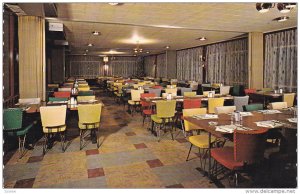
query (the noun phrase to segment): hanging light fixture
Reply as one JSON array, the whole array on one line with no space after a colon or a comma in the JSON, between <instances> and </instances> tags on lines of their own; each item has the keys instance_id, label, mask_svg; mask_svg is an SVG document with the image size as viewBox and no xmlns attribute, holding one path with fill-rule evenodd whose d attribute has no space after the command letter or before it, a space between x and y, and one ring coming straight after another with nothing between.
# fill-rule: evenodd
<instances>
[{"instance_id":1,"label":"hanging light fixture","mask_svg":"<svg viewBox=\"0 0 300 194\"><path fill-rule=\"evenodd\" d=\"M103 60L106 64L107 63L109 59L108 58L106 55L104 58L103 56Z\"/></svg>"},{"instance_id":2,"label":"hanging light fixture","mask_svg":"<svg viewBox=\"0 0 300 194\"><path fill-rule=\"evenodd\" d=\"M278 3L277 6L278 10L282 13L287 13L291 11L291 9L292 9L296 7L296 3Z\"/></svg>"},{"instance_id":3,"label":"hanging light fixture","mask_svg":"<svg viewBox=\"0 0 300 194\"><path fill-rule=\"evenodd\" d=\"M271 3L256 3L256 9L261 13L265 13L269 11L270 9L271 8L275 6Z\"/></svg>"},{"instance_id":4,"label":"hanging light fixture","mask_svg":"<svg viewBox=\"0 0 300 194\"><path fill-rule=\"evenodd\" d=\"M296 7L296 3L277 3L277 8L279 12L280 10L280 13L287 13L289 12ZM265 13L269 11L271 7L272 8L276 7L275 6L275 3L256 3L256 7L257 11L259 11L261 13Z\"/></svg>"}]
</instances>

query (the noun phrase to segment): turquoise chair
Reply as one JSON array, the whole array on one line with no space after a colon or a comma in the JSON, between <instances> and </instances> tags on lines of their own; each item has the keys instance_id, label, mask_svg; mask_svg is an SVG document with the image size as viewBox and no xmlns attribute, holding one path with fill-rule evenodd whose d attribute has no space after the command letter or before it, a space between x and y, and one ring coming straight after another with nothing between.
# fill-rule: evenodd
<instances>
[{"instance_id":1,"label":"turquoise chair","mask_svg":"<svg viewBox=\"0 0 300 194\"><path fill-rule=\"evenodd\" d=\"M93 96L94 95L94 91L90 90L88 91L80 91L78 92L78 96Z\"/></svg>"},{"instance_id":2,"label":"turquoise chair","mask_svg":"<svg viewBox=\"0 0 300 194\"><path fill-rule=\"evenodd\" d=\"M248 104L250 105L245 105L244 107L244 111L252 111L263 110L263 104Z\"/></svg>"},{"instance_id":3,"label":"turquoise chair","mask_svg":"<svg viewBox=\"0 0 300 194\"><path fill-rule=\"evenodd\" d=\"M49 101L51 102L62 101L68 101L68 98L59 98L53 97L49 97Z\"/></svg>"},{"instance_id":4,"label":"turquoise chair","mask_svg":"<svg viewBox=\"0 0 300 194\"><path fill-rule=\"evenodd\" d=\"M7 109L4 109L3 112L3 127L4 125L3 131L7 136L11 136L18 137L19 143L19 158L21 158L26 154L25 149L24 145L25 145L26 136L30 128L31 129L32 128L34 124L33 123L25 127L22 126L23 112L21 108L11 108Z\"/></svg>"}]
</instances>

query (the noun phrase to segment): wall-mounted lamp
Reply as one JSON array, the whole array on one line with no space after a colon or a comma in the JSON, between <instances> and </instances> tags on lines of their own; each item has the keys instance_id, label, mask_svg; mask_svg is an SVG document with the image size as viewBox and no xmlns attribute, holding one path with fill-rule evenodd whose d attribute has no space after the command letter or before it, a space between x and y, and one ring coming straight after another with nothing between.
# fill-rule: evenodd
<instances>
[{"instance_id":1,"label":"wall-mounted lamp","mask_svg":"<svg viewBox=\"0 0 300 194\"><path fill-rule=\"evenodd\" d=\"M103 56L103 60L106 64L108 61L108 57L106 55L104 58Z\"/></svg>"}]
</instances>

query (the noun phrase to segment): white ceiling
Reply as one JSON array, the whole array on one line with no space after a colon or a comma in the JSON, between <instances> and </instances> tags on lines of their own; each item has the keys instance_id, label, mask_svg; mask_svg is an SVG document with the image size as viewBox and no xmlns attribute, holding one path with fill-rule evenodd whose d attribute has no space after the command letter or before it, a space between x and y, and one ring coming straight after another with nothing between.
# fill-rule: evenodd
<instances>
[{"instance_id":1,"label":"white ceiling","mask_svg":"<svg viewBox=\"0 0 300 194\"><path fill-rule=\"evenodd\" d=\"M140 37L140 47L152 53L158 53L163 51L165 46L169 45L171 50L175 50L197 46L230 39L244 34L248 32L268 32L297 26L297 8L286 14L282 14L277 10L276 6L266 13L262 14L257 11L254 2L250 3L125 3L122 5L112 6L107 3L56 3L58 10L58 21L62 21L65 25L67 38L71 47L71 54L83 54L87 48L90 54L100 54L105 51L112 49L123 52L127 55L132 55L136 42L130 39L135 35ZM289 16L290 20L283 22L272 21L273 19L284 15ZM95 30L100 31L102 36L93 36L91 32ZM195 39L203 36L207 37L207 41L200 41ZM87 47L87 43L93 43L94 47ZM147 39L151 43L145 43Z\"/></svg>"}]
</instances>

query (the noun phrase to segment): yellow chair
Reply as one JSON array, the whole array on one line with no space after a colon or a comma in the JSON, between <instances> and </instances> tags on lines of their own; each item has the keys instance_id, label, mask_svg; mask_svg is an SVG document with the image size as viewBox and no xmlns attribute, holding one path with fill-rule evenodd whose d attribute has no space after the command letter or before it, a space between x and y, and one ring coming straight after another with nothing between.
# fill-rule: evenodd
<instances>
[{"instance_id":1,"label":"yellow chair","mask_svg":"<svg viewBox=\"0 0 300 194\"><path fill-rule=\"evenodd\" d=\"M85 86L83 87L78 87L78 91L89 91L90 89L90 87L89 86Z\"/></svg>"},{"instance_id":2,"label":"yellow chair","mask_svg":"<svg viewBox=\"0 0 300 194\"><path fill-rule=\"evenodd\" d=\"M215 107L225 106L224 105L224 98L209 98L208 101L208 113L215 113Z\"/></svg>"},{"instance_id":3,"label":"yellow chair","mask_svg":"<svg viewBox=\"0 0 300 194\"><path fill-rule=\"evenodd\" d=\"M165 93L168 93L166 94L170 93L174 95L175 96L177 96L177 88L166 88L165 91Z\"/></svg>"},{"instance_id":4,"label":"yellow chair","mask_svg":"<svg viewBox=\"0 0 300 194\"><path fill-rule=\"evenodd\" d=\"M93 143L97 143L97 148L101 147L100 146L98 139L98 135L97 135L99 132L100 121L102 106L102 104L88 104L82 105L84 104L79 104L78 107L78 113L79 119L78 126L80 130L80 150L86 145L83 145L84 138L85 133L89 130L91 130L91 134L90 135L92 139Z\"/></svg>"},{"instance_id":5,"label":"yellow chair","mask_svg":"<svg viewBox=\"0 0 300 194\"><path fill-rule=\"evenodd\" d=\"M136 110L137 106L140 105L140 96L143 92L144 94L144 90L131 90L131 100L128 100L129 109L130 109L132 115L133 117L133 109Z\"/></svg>"},{"instance_id":6,"label":"yellow chair","mask_svg":"<svg viewBox=\"0 0 300 194\"><path fill-rule=\"evenodd\" d=\"M270 109L274 110L278 110L283 109L288 107L287 104L287 102L272 102L274 103L270 103Z\"/></svg>"},{"instance_id":7,"label":"yellow chair","mask_svg":"<svg viewBox=\"0 0 300 194\"><path fill-rule=\"evenodd\" d=\"M193 146L195 146L199 148L200 160L200 166L203 170L205 168L206 162L205 155L207 155L209 147L209 137L207 133L204 134L196 135L189 136L188 139L191 144L188 155L186 159L186 161L188 161L191 150ZM183 109L183 116L191 116L201 114L206 114L206 108L195 108L193 109ZM198 130L201 129L197 126L185 120L184 121L184 127L186 132L189 132L194 130ZM216 139L213 135L211 138L211 143L213 143L217 140ZM204 158L204 166L202 161ZM202 150L202 153L200 153L200 150Z\"/></svg>"},{"instance_id":8,"label":"yellow chair","mask_svg":"<svg viewBox=\"0 0 300 194\"><path fill-rule=\"evenodd\" d=\"M155 123L155 125L158 141L160 141L160 130L164 127L166 130L166 124L171 123L171 130L172 140L174 140L173 133L173 127L176 110L176 100L169 100L165 101L161 100L156 102L156 106L157 114L151 115L152 125L152 131Z\"/></svg>"},{"instance_id":9,"label":"yellow chair","mask_svg":"<svg viewBox=\"0 0 300 194\"><path fill-rule=\"evenodd\" d=\"M234 112L236 110L236 106L223 106L219 107L215 107L215 113L218 114L225 114Z\"/></svg>"},{"instance_id":10,"label":"yellow chair","mask_svg":"<svg viewBox=\"0 0 300 194\"><path fill-rule=\"evenodd\" d=\"M195 92L184 92L184 97L195 97L197 93Z\"/></svg>"},{"instance_id":11,"label":"yellow chair","mask_svg":"<svg viewBox=\"0 0 300 194\"><path fill-rule=\"evenodd\" d=\"M167 85L167 89L173 89L177 87L177 85L175 84L171 84L173 85Z\"/></svg>"},{"instance_id":12,"label":"yellow chair","mask_svg":"<svg viewBox=\"0 0 300 194\"><path fill-rule=\"evenodd\" d=\"M78 86L81 87L85 87L90 86L86 83L79 83Z\"/></svg>"},{"instance_id":13,"label":"yellow chair","mask_svg":"<svg viewBox=\"0 0 300 194\"><path fill-rule=\"evenodd\" d=\"M96 97L95 99L95 96L77 96L77 102L82 102L95 101Z\"/></svg>"},{"instance_id":14,"label":"yellow chair","mask_svg":"<svg viewBox=\"0 0 300 194\"><path fill-rule=\"evenodd\" d=\"M285 93L287 94L283 94L283 101L286 102L287 102L287 107L293 107L294 105L295 93Z\"/></svg>"},{"instance_id":15,"label":"yellow chair","mask_svg":"<svg viewBox=\"0 0 300 194\"><path fill-rule=\"evenodd\" d=\"M60 135L61 141L61 146L63 153L65 150L65 145L64 147L65 139L66 123L65 125L66 117L66 109L67 109L66 105L62 105L64 106L54 106L40 107L40 112L44 135L43 154L45 154L48 148L48 139L52 137L57 133L61 134Z\"/></svg>"}]
</instances>

